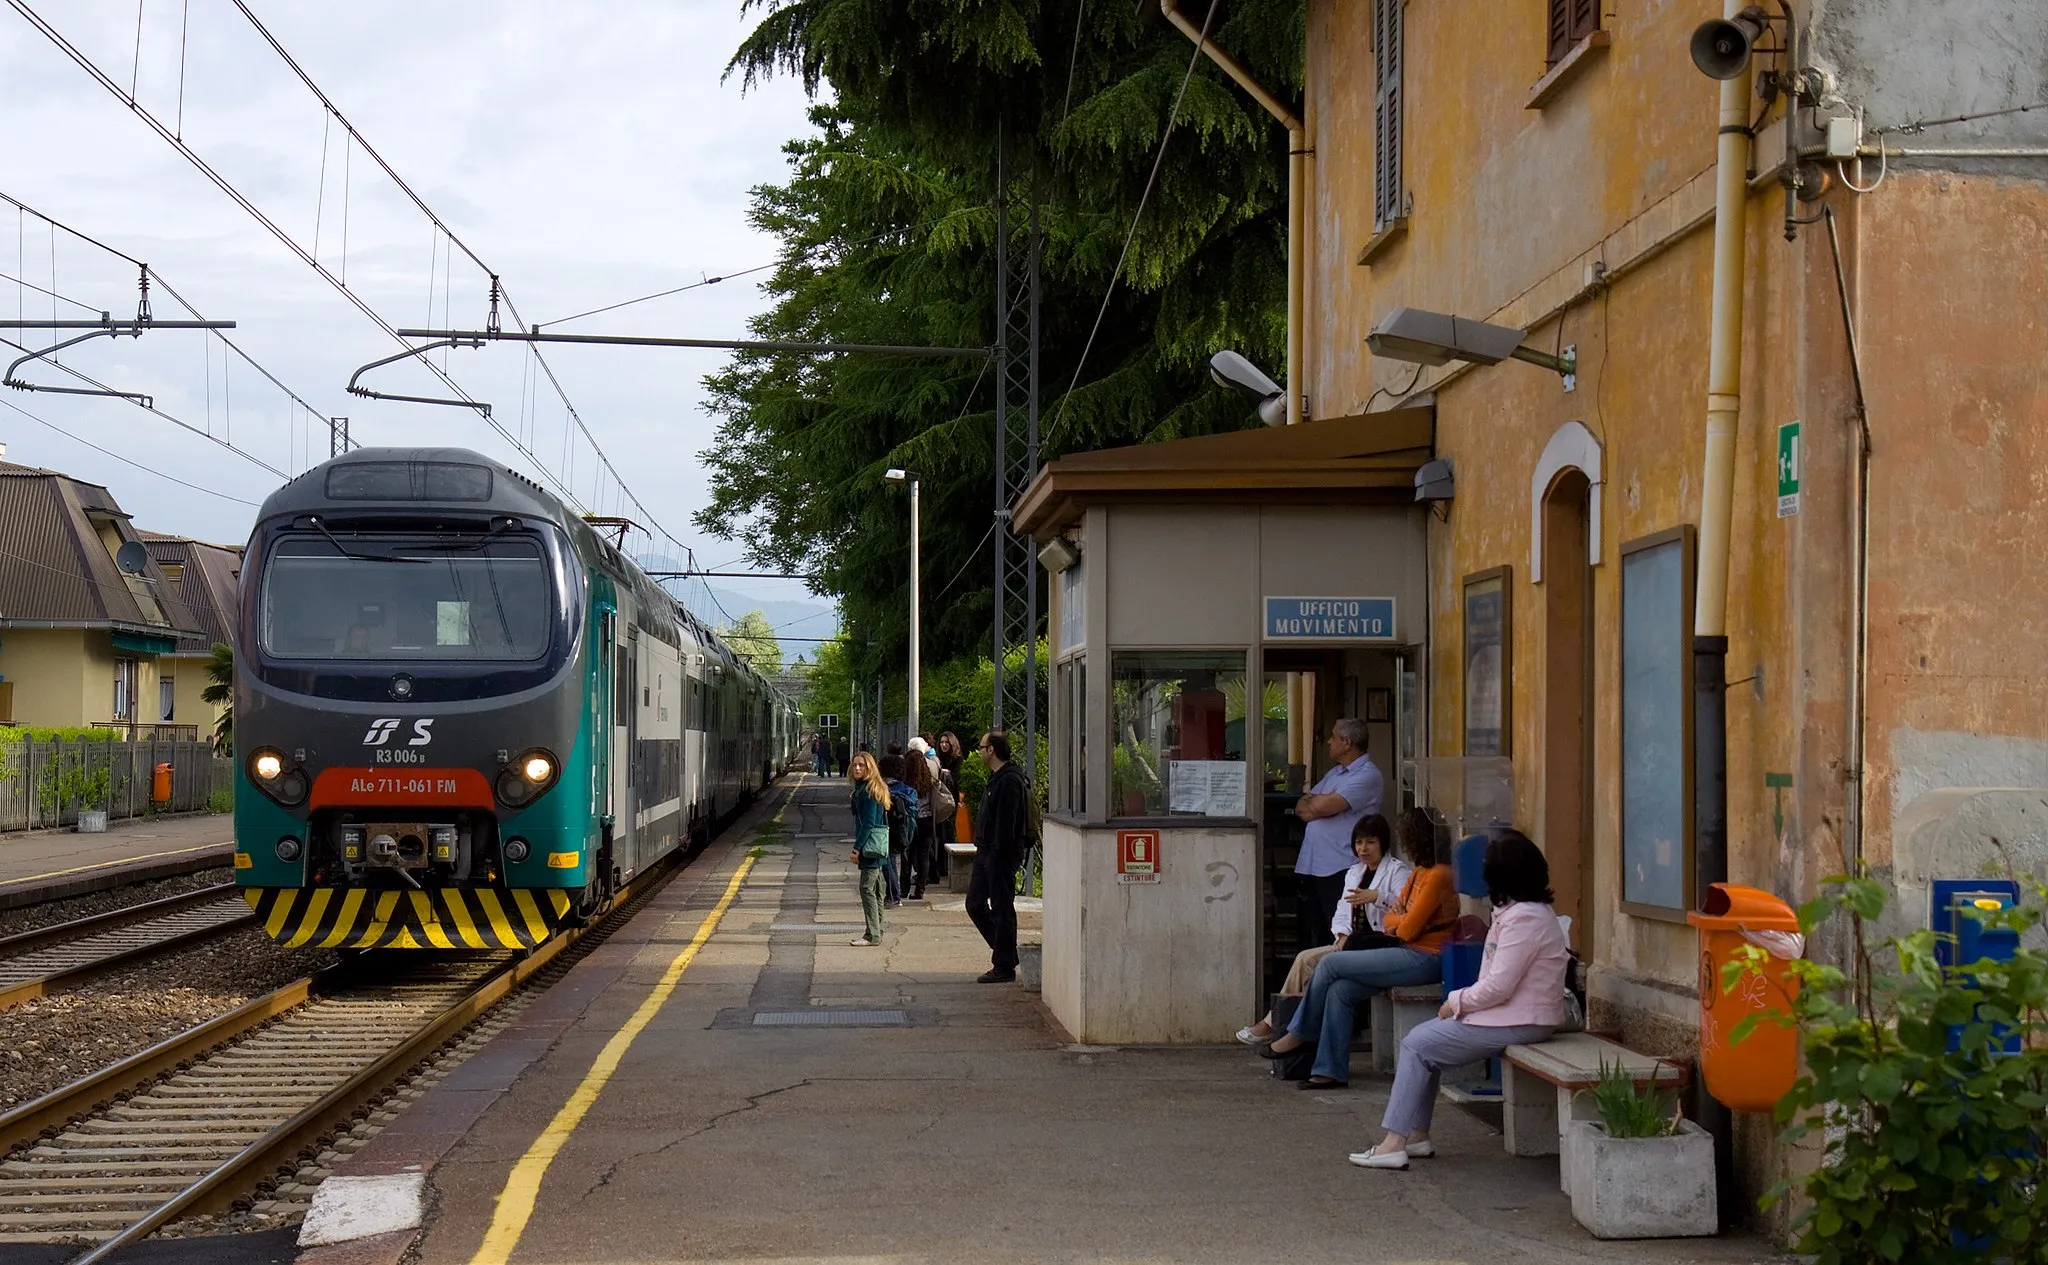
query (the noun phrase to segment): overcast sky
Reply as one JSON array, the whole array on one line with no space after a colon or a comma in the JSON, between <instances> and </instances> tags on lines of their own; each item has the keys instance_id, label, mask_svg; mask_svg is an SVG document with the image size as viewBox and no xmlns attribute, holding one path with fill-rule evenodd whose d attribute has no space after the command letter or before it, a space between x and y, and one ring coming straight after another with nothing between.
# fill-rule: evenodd
<instances>
[{"instance_id":1,"label":"overcast sky","mask_svg":"<svg viewBox=\"0 0 2048 1265\"><path fill-rule=\"evenodd\" d=\"M549 321L623 299L772 261L776 245L745 222L750 186L783 178L782 143L808 129L800 86L780 79L745 94L721 72L748 25L737 0L363 0L318 4L249 0L250 7L359 130L460 237L499 274L528 321ZM355 367L398 350L393 340L15 10L0 6L0 191L149 264L208 318L239 322L230 336L313 408L304 410L205 334L173 331L87 343L62 359L113 387L150 393L158 408L292 475L327 456L327 415L348 415L357 442L476 447L531 473L530 464L472 410L356 399L342 390ZM317 100L227 0L142 0L139 41L135 0L26 0L34 9L287 232L346 282L357 296L396 326L483 324L487 281L458 251L453 269L432 225L327 117ZM545 352L579 413L646 509L625 505L580 434L565 440L565 411L517 344L448 352L447 370L593 509L660 524L713 566L737 560L741 547L701 535L689 521L707 494L698 456L715 434L699 383L722 352L552 347ZM107 485L140 527L239 544L278 475L123 401L0 390L0 399L138 464L140 470L0 406L7 458ZM136 268L0 203L0 272L125 319L134 316ZM571 324L566 331L744 338L746 318L766 305L756 274ZM0 318L91 314L6 279L0 282ZM391 367L366 380L387 391L445 394L421 368ZM800 596L801 585L722 581L765 598ZM37 365L21 377L78 386L59 370ZM48 330L0 332L35 347L53 341ZM159 292L158 319L186 315Z\"/></svg>"}]
</instances>

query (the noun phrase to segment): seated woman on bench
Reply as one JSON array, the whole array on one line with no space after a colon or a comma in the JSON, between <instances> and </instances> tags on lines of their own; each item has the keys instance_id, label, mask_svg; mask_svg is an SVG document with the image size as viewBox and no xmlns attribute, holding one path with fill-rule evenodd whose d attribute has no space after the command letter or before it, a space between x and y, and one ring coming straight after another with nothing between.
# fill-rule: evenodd
<instances>
[{"instance_id":1,"label":"seated woman on bench","mask_svg":"<svg viewBox=\"0 0 2048 1265\"><path fill-rule=\"evenodd\" d=\"M1554 911L1546 858L1534 843L1517 831L1503 830L1493 836L1484 856L1483 873L1495 911L1478 980L1471 987L1450 992L1437 1017L1412 1029L1399 1048L1395 1081L1383 1120L1386 1136L1374 1149L1350 1155L1351 1164L1369 1168L1406 1169L1410 1157L1432 1157L1436 1152L1428 1134L1442 1070L1498 1056L1509 1046L1546 1041L1564 1018L1563 1000L1569 952L1564 931Z\"/></svg>"},{"instance_id":2,"label":"seated woman on bench","mask_svg":"<svg viewBox=\"0 0 2048 1265\"><path fill-rule=\"evenodd\" d=\"M1267 1058L1278 1058L1314 1041L1318 1047L1311 1076L1298 1086L1308 1090L1339 1088L1348 1084L1350 1047L1356 1007L1387 988L1435 983L1441 979L1441 949L1460 913L1451 867L1440 863L1435 824L1425 811L1413 808L1400 816L1400 835L1413 867L1394 909L1384 916L1382 926L1392 945L1330 953L1316 967L1306 993L1284 1035L1259 1051Z\"/></svg>"},{"instance_id":3,"label":"seated woman on bench","mask_svg":"<svg viewBox=\"0 0 2048 1265\"><path fill-rule=\"evenodd\" d=\"M1384 914L1393 908L1410 872L1410 866L1394 852L1388 820L1374 812L1361 817L1353 828L1351 842L1356 860L1346 875L1344 892L1331 923L1335 943L1306 949L1297 954L1280 990L1280 996L1299 997L1305 992L1314 968L1328 953L1349 948L1381 947L1396 942L1383 936ZM1256 1023L1236 1032L1239 1041L1253 1045L1271 1038L1276 1030L1270 1011Z\"/></svg>"}]
</instances>

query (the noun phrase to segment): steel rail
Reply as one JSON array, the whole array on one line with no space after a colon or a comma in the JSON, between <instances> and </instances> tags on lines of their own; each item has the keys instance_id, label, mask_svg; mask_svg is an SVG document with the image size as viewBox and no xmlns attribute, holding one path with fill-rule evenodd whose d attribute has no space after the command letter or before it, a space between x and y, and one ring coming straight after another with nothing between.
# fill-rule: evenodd
<instances>
[{"instance_id":1,"label":"steel rail","mask_svg":"<svg viewBox=\"0 0 2048 1265\"><path fill-rule=\"evenodd\" d=\"M382 1054L123 1229L77 1257L73 1265L93 1265L182 1217L226 1210L256 1182L291 1165L375 1101L404 1074L445 1045L591 933L612 927L616 918L659 889L688 860L678 851L635 878L591 924L557 935L525 955L492 970L461 997ZM360 964L346 962L289 985L86 1078L0 1116L0 1156L54 1132L214 1052L227 1049L273 1020L319 998L346 995Z\"/></svg>"},{"instance_id":2,"label":"steel rail","mask_svg":"<svg viewBox=\"0 0 2048 1265\"><path fill-rule=\"evenodd\" d=\"M138 915L167 913L191 905L201 904L234 893L237 884L228 882L200 888L187 892L15 934L0 939L0 956L6 956L115 926Z\"/></svg>"},{"instance_id":3,"label":"steel rail","mask_svg":"<svg viewBox=\"0 0 2048 1265\"><path fill-rule=\"evenodd\" d=\"M10 1009L46 995L57 985L74 983L126 962L163 953L168 950L213 937L256 921L256 911L250 909L221 921L192 927L55 970L10 986L0 987L0 1010ZM16 963L19 958L0 961L0 970ZM115 930L141 930L140 923L134 927L122 927Z\"/></svg>"}]
</instances>

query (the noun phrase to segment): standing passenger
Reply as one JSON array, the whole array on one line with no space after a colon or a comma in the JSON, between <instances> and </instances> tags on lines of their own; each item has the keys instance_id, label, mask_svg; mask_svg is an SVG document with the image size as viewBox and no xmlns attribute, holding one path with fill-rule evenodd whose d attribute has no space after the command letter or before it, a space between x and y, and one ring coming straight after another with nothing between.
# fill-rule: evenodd
<instances>
[{"instance_id":1,"label":"standing passenger","mask_svg":"<svg viewBox=\"0 0 2048 1265\"><path fill-rule=\"evenodd\" d=\"M849 943L856 947L878 945L883 932L884 874L889 858L889 814L892 804L889 788L880 775L872 758L863 752L855 756L846 771L853 786L851 801L856 845L852 856L860 871L860 891L865 919L865 934Z\"/></svg>"},{"instance_id":2,"label":"standing passenger","mask_svg":"<svg viewBox=\"0 0 2048 1265\"><path fill-rule=\"evenodd\" d=\"M917 751L922 739L912 742L913 753L906 760L905 780L916 794L918 807L913 836L903 862L902 889L909 899L922 900L931 871L931 853L936 846L934 829L939 800L934 764Z\"/></svg>"},{"instance_id":3,"label":"standing passenger","mask_svg":"<svg viewBox=\"0 0 2048 1265\"><path fill-rule=\"evenodd\" d=\"M943 845L957 842L957 810L961 791L960 772L964 759L964 749L958 736L953 731L945 731L940 735L937 746L939 762L939 780L955 803L955 811L935 819L936 841L931 878L935 881L949 881L951 855Z\"/></svg>"},{"instance_id":4,"label":"standing passenger","mask_svg":"<svg viewBox=\"0 0 2048 1265\"><path fill-rule=\"evenodd\" d=\"M904 777L905 759L901 754L891 753L881 757L878 768L891 793L891 806L889 812L889 856L885 874L886 908L894 908L902 905L902 863L914 836L916 824L917 796Z\"/></svg>"},{"instance_id":5,"label":"standing passenger","mask_svg":"<svg viewBox=\"0 0 2048 1265\"><path fill-rule=\"evenodd\" d=\"M1014 763L1006 733L992 729L982 739L977 750L991 774L975 825L976 854L966 900L967 912L992 951L992 969L978 977L978 983L1014 982L1018 960L1017 925L1014 902L1016 874L1027 846L1028 810L1025 797L1032 792Z\"/></svg>"},{"instance_id":6,"label":"standing passenger","mask_svg":"<svg viewBox=\"0 0 2048 1265\"><path fill-rule=\"evenodd\" d=\"M1302 947L1313 947L1332 942L1330 927L1344 889L1344 877L1353 862L1350 833L1355 822L1367 814L1379 812L1383 794L1383 776L1367 755L1368 737L1365 723L1352 717L1334 721L1326 746L1333 766L1297 803L1295 812L1306 824L1296 867L1297 925L1303 928Z\"/></svg>"}]
</instances>

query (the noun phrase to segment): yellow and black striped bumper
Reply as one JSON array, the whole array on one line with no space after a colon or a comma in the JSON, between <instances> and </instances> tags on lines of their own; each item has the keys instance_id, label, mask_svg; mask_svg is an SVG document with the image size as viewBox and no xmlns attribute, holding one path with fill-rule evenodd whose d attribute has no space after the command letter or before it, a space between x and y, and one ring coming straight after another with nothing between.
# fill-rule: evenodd
<instances>
[{"instance_id":1,"label":"yellow and black striped bumper","mask_svg":"<svg viewBox=\"0 0 2048 1265\"><path fill-rule=\"evenodd\" d=\"M417 891L377 890L358 888L248 888L242 892L272 939L290 948L331 948L516 949L536 946L557 932L572 907L568 893L559 889L446 888Z\"/></svg>"}]
</instances>

